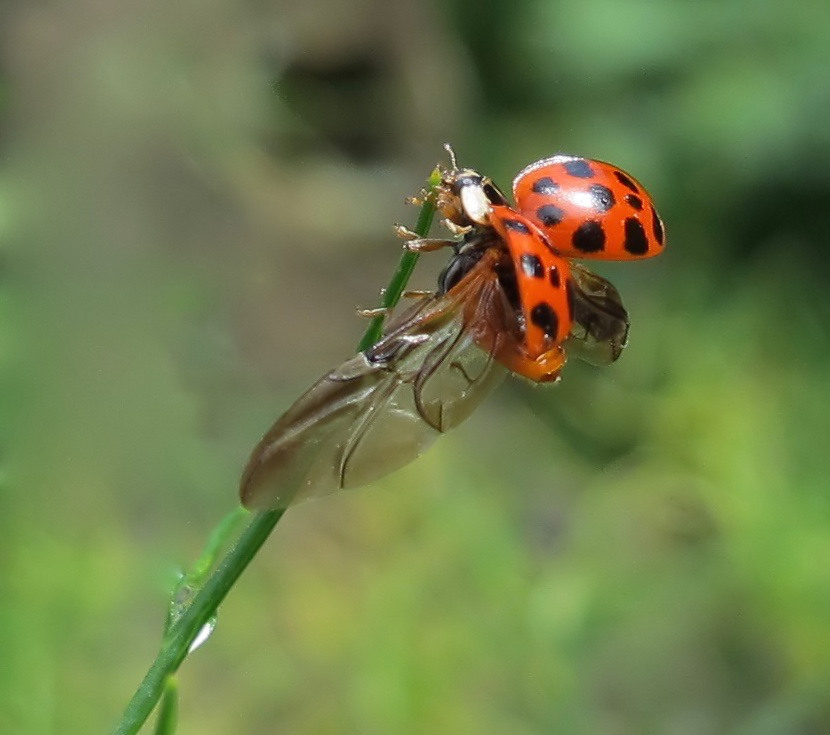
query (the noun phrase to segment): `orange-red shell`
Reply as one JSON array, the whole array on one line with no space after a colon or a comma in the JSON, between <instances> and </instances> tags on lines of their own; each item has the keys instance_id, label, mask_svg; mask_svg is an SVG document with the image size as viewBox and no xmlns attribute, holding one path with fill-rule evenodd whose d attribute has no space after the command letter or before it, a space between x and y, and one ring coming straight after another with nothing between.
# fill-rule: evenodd
<instances>
[{"instance_id":1,"label":"orange-red shell","mask_svg":"<svg viewBox=\"0 0 830 735\"><path fill-rule=\"evenodd\" d=\"M507 247L515 269L523 328L521 349L497 356L512 371L536 381L549 381L555 379L565 361L562 345L571 332L572 320L569 292L570 264L552 249L545 236L533 222L508 206L492 206L491 224Z\"/></svg>"},{"instance_id":2,"label":"orange-red shell","mask_svg":"<svg viewBox=\"0 0 830 735\"><path fill-rule=\"evenodd\" d=\"M564 155L557 155L532 164L519 173L512 184L517 209L542 229L558 253L565 257L618 260L640 259L658 255L664 249L665 231L650 196L643 186L627 173L609 163Z\"/></svg>"}]
</instances>

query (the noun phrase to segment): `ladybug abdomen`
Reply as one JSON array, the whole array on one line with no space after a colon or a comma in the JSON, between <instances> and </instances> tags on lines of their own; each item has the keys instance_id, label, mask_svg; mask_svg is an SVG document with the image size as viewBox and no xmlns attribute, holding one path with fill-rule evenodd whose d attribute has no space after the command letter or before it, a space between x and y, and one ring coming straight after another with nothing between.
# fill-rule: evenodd
<instances>
[{"instance_id":1,"label":"ladybug abdomen","mask_svg":"<svg viewBox=\"0 0 830 735\"><path fill-rule=\"evenodd\" d=\"M514 180L513 188L518 210L543 230L558 253L567 257L629 260L651 257L663 251L665 238L664 227L645 188L631 176L615 166L604 162L565 155L557 155L528 166Z\"/></svg>"}]
</instances>

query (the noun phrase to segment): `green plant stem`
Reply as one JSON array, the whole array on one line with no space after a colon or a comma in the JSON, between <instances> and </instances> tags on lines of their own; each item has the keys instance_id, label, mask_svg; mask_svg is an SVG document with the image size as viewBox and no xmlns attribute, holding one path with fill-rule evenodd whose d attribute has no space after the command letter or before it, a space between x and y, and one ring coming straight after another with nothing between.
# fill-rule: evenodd
<instances>
[{"instance_id":1,"label":"green plant stem","mask_svg":"<svg viewBox=\"0 0 830 735\"><path fill-rule=\"evenodd\" d=\"M159 709L159 713L154 735L171 735L175 732L178 722L178 684L176 675L171 675L166 678L164 686L164 692Z\"/></svg>"},{"instance_id":2,"label":"green plant stem","mask_svg":"<svg viewBox=\"0 0 830 735\"><path fill-rule=\"evenodd\" d=\"M240 506L228 514L218 523L211 533L202 555L196 561L186 576L188 583L200 587L210 572L215 566L216 560L228 541L235 532L241 521L249 516L249 512L244 507Z\"/></svg>"},{"instance_id":3,"label":"green plant stem","mask_svg":"<svg viewBox=\"0 0 830 735\"><path fill-rule=\"evenodd\" d=\"M196 595L188 608L165 636L157 656L127 707L115 733L119 735L131 735L137 732L152 711L163 692L167 677L174 673L187 655L190 646L205 623L212 616L226 595L265 541L283 514L285 510L258 512L234 546Z\"/></svg>"},{"instance_id":4,"label":"green plant stem","mask_svg":"<svg viewBox=\"0 0 830 735\"><path fill-rule=\"evenodd\" d=\"M169 681L188 654L191 645L203 627L216 613L217 608L273 530L285 511L274 510L257 513L238 540L178 618L170 621L157 656L126 708L115 730L115 735L133 735L144 724L168 686L175 692L175 682ZM417 260L417 253L405 251L382 299L382 307L393 308L402 295ZM196 564L188 581L201 580L207 574L206 563L212 562L220 544L239 517L236 511L224 518L211 535L207 550ZM414 231L420 236L425 236L428 232L435 214L435 189L440 182L440 174L436 168L429 177L427 190ZM375 343L381 334L383 319L382 315L373 319L358 347L360 352Z\"/></svg>"},{"instance_id":5,"label":"green plant stem","mask_svg":"<svg viewBox=\"0 0 830 735\"><path fill-rule=\"evenodd\" d=\"M400 299L417 262L419 253L405 250L399 262L397 269L388 286L382 294L380 306L385 309L390 309L396 305ZM435 168L428 179L427 193L425 197L415 226L412 230L422 237L427 234L431 226L436 210L434 199L434 193L441 180L440 170ZM385 314L373 318L358 346L358 351L364 351L377 342L381 335Z\"/></svg>"}]
</instances>

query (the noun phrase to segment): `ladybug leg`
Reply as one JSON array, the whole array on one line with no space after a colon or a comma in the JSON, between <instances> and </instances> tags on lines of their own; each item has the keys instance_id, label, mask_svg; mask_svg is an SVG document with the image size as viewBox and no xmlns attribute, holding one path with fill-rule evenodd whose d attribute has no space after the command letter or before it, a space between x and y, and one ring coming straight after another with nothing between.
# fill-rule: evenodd
<instances>
[{"instance_id":1,"label":"ladybug leg","mask_svg":"<svg viewBox=\"0 0 830 735\"><path fill-rule=\"evenodd\" d=\"M449 245L454 243L446 238L425 238L412 230L400 224L396 224L393 229L398 237L407 240L407 244L414 242L423 243L436 243L435 247L429 249L438 249L444 246L444 242Z\"/></svg>"},{"instance_id":2,"label":"ladybug leg","mask_svg":"<svg viewBox=\"0 0 830 735\"><path fill-rule=\"evenodd\" d=\"M408 240L404 245L404 249L412 252L423 253L436 251L446 247L454 247L458 244L455 240L432 238L417 238L419 239Z\"/></svg>"},{"instance_id":3,"label":"ladybug leg","mask_svg":"<svg viewBox=\"0 0 830 735\"><path fill-rule=\"evenodd\" d=\"M426 298L433 295L434 292L427 290L408 290L403 292L403 297L408 298L417 299L421 299Z\"/></svg>"},{"instance_id":4,"label":"ladybug leg","mask_svg":"<svg viewBox=\"0 0 830 735\"><path fill-rule=\"evenodd\" d=\"M456 245L455 241L445 238L425 238L421 237L416 233L401 225L395 225L394 229L396 234L407 241L404 244L404 248L413 252L430 252Z\"/></svg>"},{"instance_id":5,"label":"ladybug leg","mask_svg":"<svg viewBox=\"0 0 830 735\"><path fill-rule=\"evenodd\" d=\"M398 224L394 226L394 230L397 236L406 240L404 248L413 252L432 252L447 247L455 247L460 243L456 240L448 238L426 238L422 237L417 233L402 225ZM447 219L443 221L444 226L456 237L466 235L473 228L465 226L459 226Z\"/></svg>"},{"instance_id":6,"label":"ladybug leg","mask_svg":"<svg viewBox=\"0 0 830 735\"><path fill-rule=\"evenodd\" d=\"M368 318L374 318L378 316L384 316L388 314L390 310L388 307L376 307L374 308L357 308L356 312L358 316Z\"/></svg>"},{"instance_id":7,"label":"ladybug leg","mask_svg":"<svg viewBox=\"0 0 830 735\"><path fill-rule=\"evenodd\" d=\"M416 232L402 225L395 225L394 229L397 236L406 241L407 248L421 252L426 252L434 250L439 250L444 247L450 247L459 243L445 237L422 237ZM465 235L470 228L468 227L458 227L445 219L444 223L453 235ZM415 243L414 247L409 246Z\"/></svg>"},{"instance_id":8,"label":"ladybug leg","mask_svg":"<svg viewBox=\"0 0 830 735\"><path fill-rule=\"evenodd\" d=\"M407 240L416 240L421 239L421 235L408 228L404 226L396 223L393 227L395 233L399 238Z\"/></svg>"},{"instance_id":9,"label":"ladybug leg","mask_svg":"<svg viewBox=\"0 0 830 735\"><path fill-rule=\"evenodd\" d=\"M404 198L405 204L421 207L427 200L433 193L432 189L422 188L414 195Z\"/></svg>"},{"instance_id":10,"label":"ladybug leg","mask_svg":"<svg viewBox=\"0 0 830 735\"><path fill-rule=\"evenodd\" d=\"M465 226L459 225L447 218L442 221L442 223L454 236L459 237L466 235L472 230L472 226Z\"/></svg>"},{"instance_id":11,"label":"ladybug leg","mask_svg":"<svg viewBox=\"0 0 830 735\"><path fill-rule=\"evenodd\" d=\"M375 307L371 308L357 308L356 312L358 316L366 318L374 318L380 316L387 316L393 309L389 307ZM434 295L434 291L424 290L408 290L403 292L402 296L406 298L415 299L423 299Z\"/></svg>"}]
</instances>

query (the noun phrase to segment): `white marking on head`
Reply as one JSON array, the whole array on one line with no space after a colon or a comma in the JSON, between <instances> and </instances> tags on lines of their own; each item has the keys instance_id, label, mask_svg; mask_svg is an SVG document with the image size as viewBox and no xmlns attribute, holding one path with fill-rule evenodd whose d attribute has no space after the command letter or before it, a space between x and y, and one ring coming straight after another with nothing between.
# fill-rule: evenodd
<instances>
[{"instance_id":1,"label":"white marking on head","mask_svg":"<svg viewBox=\"0 0 830 735\"><path fill-rule=\"evenodd\" d=\"M478 185L469 185L461 187L459 194L462 210L471 221L477 224L484 225L489 224L489 217L491 210L491 206L482 186Z\"/></svg>"}]
</instances>

